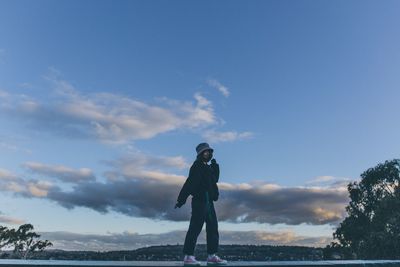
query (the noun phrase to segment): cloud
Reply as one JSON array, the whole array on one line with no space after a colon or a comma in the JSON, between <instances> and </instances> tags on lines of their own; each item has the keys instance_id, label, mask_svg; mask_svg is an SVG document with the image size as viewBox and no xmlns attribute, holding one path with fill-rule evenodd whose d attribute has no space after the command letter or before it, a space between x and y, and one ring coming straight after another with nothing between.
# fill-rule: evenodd
<instances>
[{"instance_id":1,"label":"cloud","mask_svg":"<svg viewBox=\"0 0 400 267\"><path fill-rule=\"evenodd\" d=\"M13 180L17 179L17 176L11 172L5 169L1 169L0 167L0 180Z\"/></svg>"},{"instance_id":2,"label":"cloud","mask_svg":"<svg viewBox=\"0 0 400 267\"><path fill-rule=\"evenodd\" d=\"M2 108L4 113L5 112L9 112L15 110L17 106L23 111L27 111L32 110L35 106L36 108L36 103L31 97L24 94L12 94L4 90L0 90L0 108Z\"/></svg>"},{"instance_id":3,"label":"cloud","mask_svg":"<svg viewBox=\"0 0 400 267\"><path fill-rule=\"evenodd\" d=\"M178 169L181 170L190 167L189 165L182 156L172 157L164 157L152 156L141 153L134 153L113 161L104 162L114 169L106 172L105 171L105 176L110 180L142 179L160 181L167 183L179 184L186 178L180 175L176 175L171 173L166 173L165 170L174 170Z\"/></svg>"},{"instance_id":4,"label":"cloud","mask_svg":"<svg viewBox=\"0 0 400 267\"><path fill-rule=\"evenodd\" d=\"M207 81L208 85L212 87L217 89L223 96L228 97L230 94L230 92L228 88L215 79L208 79Z\"/></svg>"},{"instance_id":5,"label":"cloud","mask_svg":"<svg viewBox=\"0 0 400 267\"><path fill-rule=\"evenodd\" d=\"M79 91L70 83L60 78L60 72L52 68L50 74L44 78L51 84L52 89L46 97L39 100L25 94L14 94L4 91L0 91L0 114L19 119L28 127L40 134L49 133L68 138L95 139L107 144L124 144L137 140L146 140L168 132L180 130L189 130L199 134L210 142L225 142L245 139L254 136L251 132L241 132L233 131L219 132L215 130L209 130L210 127L216 127L223 124L223 120L216 115L211 101L198 92L193 95L193 100L185 101L170 99L166 97L156 98L154 103L148 103L129 97L112 93L93 93L85 94ZM222 92L225 96L229 96L229 89L211 78L208 83Z\"/></svg>"},{"instance_id":6,"label":"cloud","mask_svg":"<svg viewBox=\"0 0 400 267\"><path fill-rule=\"evenodd\" d=\"M103 183L85 183L74 186L73 190L68 192L57 189L49 192L47 198L66 208L71 209L77 207L84 207L92 209L102 213L106 213L113 211L135 217L142 217L154 219L161 219L177 221L182 221L187 219L186 214L183 214L181 210L175 212L173 208L178 191L177 187L171 184L149 180L131 180L127 181L115 181Z\"/></svg>"},{"instance_id":7,"label":"cloud","mask_svg":"<svg viewBox=\"0 0 400 267\"><path fill-rule=\"evenodd\" d=\"M306 183L310 184L315 184L320 183L329 182L336 179L335 177L331 176L318 176L320 177L316 177L316 178L311 180Z\"/></svg>"},{"instance_id":8,"label":"cloud","mask_svg":"<svg viewBox=\"0 0 400 267\"><path fill-rule=\"evenodd\" d=\"M143 217L157 220L186 221L190 218L190 203L179 209L173 208L180 190L186 177L157 170L162 166L168 165L174 167L181 166L175 158L148 158L139 155L132 163L125 158L107 163L113 168L104 174L108 178L105 182L95 181L83 181L72 185L69 190L65 190L49 181L17 178L11 179L0 179L0 190L9 191L23 197L48 199L68 209L83 207L95 210L101 213L116 212L135 217ZM284 187L263 182L235 184L223 182L223 177L219 183L220 193L220 198L215 204L219 220L234 223L252 222L276 224L283 223L290 225L297 225L303 223L315 225L327 224L336 225L345 217L345 207L349 200L346 187ZM9 173L3 171L3 177L10 177Z\"/></svg>"},{"instance_id":9,"label":"cloud","mask_svg":"<svg viewBox=\"0 0 400 267\"><path fill-rule=\"evenodd\" d=\"M0 223L15 225L20 225L25 223L25 221L20 219L15 218L3 215L0 215Z\"/></svg>"},{"instance_id":10,"label":"cloud","mask_svg":"<svg viewBox=\"0 0 400 267\"><path fill-rule=\"evenodd\" d=\"M254 134L250 132L243 132L241 133L234 131L218 132L213 130L209 130L204 132L203 137L206 141L214 143L225 142L229 142L246 139L251 138Z\"/></svg>"},{"instance_id":11,"label":"cloud","mask_svg":"<svg viewBox=\"0 0 400 267\"><path fill-rule=\"evenodd\" d=\"M52 241L54 249L73 250L100 251L125 250L131 250L147 246L162 245L174 245L178 244L182 245L185 238L186 232L178 230L159 234L145 234L131 233L126 231L121 233L111 233L106 235L92 234L80 234L68 232L41 232L41 237ZM316 237L299 236L290 231L282 232L252 231L228 231L220 230L219 232L221 237L220 244L234 244L271 245L285 245L322 247L328 244L333 239L324 236ZM198 237L198 244L205 244L206 240L204 230Z\"/></svg>"},{"instance_id":12,"label":"cloud","mask_svg":"<svg viewBox=\"0 0 400 267\"><path fill-rule=\"evenodd\" d=\"M77 170L60 165L49 165L36 162L27 162L23 164L23 167L36 174L58 179L64 182L74 183L78 183L84 181L92 181L96 179L91 169L85 168L81 168Z\"/></svg>"},{"instance_id":13,"label":"cloud","mask_svg":"<svg viewBox=\"0 0 400 267\"><path fill-rule=\"evenodd\" d=\"M313 186L320 185L330 185L331 187L346 188L347 188L347 185L351 182L355 180L353 179L343 177L325 176L319 176L306 182L306 185L315 185Z\"/></svg>"},{"instance_id":14,"label":"cloud","mask_svg":"<svg viewBox=\"0 0 400 267\"><path fill-rule=\"evenodd\" d=\"M270 224L285 223L291 225L306 223L318 225L330 223L335 224L343 219L345 212L344 208L348 201L347 193L333 189L288 188L272 189L260 189L252 185L250 189L241 189L225 190L221 186L221 198L216 205L219 220L238 223L247 222L272 223ZM137 179L139 180L118 181L103 183L87 183L76 186L72 192L50 191L47 197L65 207L69 208L82 206L87 207L103 212L107 212L111 210L133 216L180 221L188 219L188 214L172 209L179 191L179 185L167 182ZM97 196L106 196L100 198Z\"/></svg>"},{"instance_id":15,"label":"cloud","mask_svg":"<svg viewBox=\"0 0 400 267\"><path fill-rule=\"evenodd\" d=\"M248 185L247 188L242 186L230 186L229 190L223 190L221 200L218 204L218 212L220 220L235 222L253 222L277 224L278 223L284 223L290 225L295 225L305 223L316 225L329 224L336 224L344 218L345 212L344 208L348 201L347 191L341 188L324 188L302 187L281 187L277 185L265 184L258 183L254 185ZM222 190L225 187L221 186Z\"/></svg>"},{"instance_id":16,"label":"cloud","mask_svg":"<svg viewBox=\"0 0 400 267\"><path fill-rule=\"evenodd\" d=\"M0 191L11 192L17 195L30 198L35 197L39 198L46 197L49 190L55 186L51 182L43 180L28 179L24 179L21 177L9 171L4 169L0 169Z\"/></svg>"},{"instance_id":17,"label":"cloud","mask_svg":"<svg viewBox=\"0 0 400 267\"><path fill-rule=\"evenodd\" d=\"M17 117L26 122L28 126L40 132L44 131L74 138L94 138L107 143L124 143L134 140L149 139L163 133L180 129L200 129L217 124L217 119L211 102L199 93L194 94L194 101L180 101L161 98L159 105L148 104L132 98L110 93L102 93L82 94L66 81L51 77L46 77L53 85L55 94L45 101L39 101L25 95L13 95L2 91L0 95L0 107L4 114Z\"/></svg>"},{"instance_id":18,"label":"cloud","mask_svg":"<svg viewBox=\"0 0 400 267\"><path fill-rule=\"evenodd\" d=\"M31 150L27 149L20 148L20 147L13 144L2 141L0 141L0 148L6 149L9 150L16 152L17 151L21 151L28 154L31 154L32 152Z\"/></svg>"}]
</instances>

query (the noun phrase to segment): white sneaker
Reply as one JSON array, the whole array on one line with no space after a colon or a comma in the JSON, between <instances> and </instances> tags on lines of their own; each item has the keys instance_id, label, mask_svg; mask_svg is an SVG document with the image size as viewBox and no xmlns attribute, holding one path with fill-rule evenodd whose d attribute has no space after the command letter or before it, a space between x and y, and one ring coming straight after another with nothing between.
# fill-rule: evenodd
<instances>
[{"instance_id":1,"label":"white sneaker","mask_svg":"<svg viewBox=\"0 0 400 267\"><path fill-rule=\"evenodd\" d=\"M211 256L208 256L207 261L207 265L215 265L213 266L222 265L227 265L227 261L225 260L223 260L216 255L215 254Z\"/></svg>"},{"instance_id":2,"label":"white sneaker","mask_svg":"<svg viewBox=\"0 0 400 267\"><path fill-rule=\"evenodd\" d=\"M200 262L196 260L194 256L190 255L185 255L184 260L184 266L200 266L201 264Z\"/></svg>"}]
</instances>

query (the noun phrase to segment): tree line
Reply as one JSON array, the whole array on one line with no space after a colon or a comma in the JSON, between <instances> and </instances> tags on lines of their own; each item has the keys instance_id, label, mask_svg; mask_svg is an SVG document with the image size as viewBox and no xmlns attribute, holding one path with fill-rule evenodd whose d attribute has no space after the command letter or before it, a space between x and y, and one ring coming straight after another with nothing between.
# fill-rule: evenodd
<instances>
[{"instance_id":1,"label":"tree line","mask_svg":"<svg viewBox=\"0 0 400 267\"><path fill-rule=\"evenodd\" d=\"M5 250L12 250L12 258L18 258L27 259L29 254L35 251L42 251L46 248L53 245L50 241L46 240L40 240L40 235L33 231L34 228L32 224L24 224L15 229L10 229L4 226L0 226L0 251Z\"/></svg>"}]
</instances>

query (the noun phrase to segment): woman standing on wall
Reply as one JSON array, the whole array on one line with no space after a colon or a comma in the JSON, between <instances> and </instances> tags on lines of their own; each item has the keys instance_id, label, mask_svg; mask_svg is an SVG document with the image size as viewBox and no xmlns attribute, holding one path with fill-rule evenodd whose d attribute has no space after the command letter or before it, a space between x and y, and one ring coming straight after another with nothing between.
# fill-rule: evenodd
<instances>
[{"instance_id":1,"label":"woman standing on wall","mask_svg":"<svg viewBox=\"0 0 400 267\"><path fill-rule=\"evenodd\" d=\"M191 204L192 210L189 228L186 235L183 251L184 255L184 265L200 265L200 262L195 259L194 255L194 251L197 239L202 229L204 222L206 223L207 251L208 255L207 260L207 265L226 265L228 261L220 259L215 253L218 251L219 242L218 223L213 202L218 200L219 194L217 183L219 178L219 166L213 156L213 149L206 143L201 143L196 147L197 157L190 169L188 177L179 194L175 208L179 208L185 204L188 196L192 194L192 200ZM207 164L211 159L211 165Z\"/></svg>"}]
</instances>

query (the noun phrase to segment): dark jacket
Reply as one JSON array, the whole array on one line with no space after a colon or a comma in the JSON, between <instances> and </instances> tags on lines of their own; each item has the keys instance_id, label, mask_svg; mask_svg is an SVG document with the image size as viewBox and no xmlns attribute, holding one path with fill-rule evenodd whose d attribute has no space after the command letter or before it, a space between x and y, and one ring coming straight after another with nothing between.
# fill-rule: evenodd
<instances>
[{"instance_id":1,"label":"dark jacket","mask_svg":"<svg viewBox=\"0 0 400 267\"><path fill-rule=\"evenodd\" d=\"M209 197L209 201L217 201L219 196L219 192L218 188L217 183L219 179L219 165L216 163L209 164L204 164L201 160L197 159L192 165L189 172L189 175L182 188L179 194L177 202L183 205L186 201L188 196L191 195L193 196L192 201L206 203L206 192L208 192Z\"/></svg>"}]
</instances>

